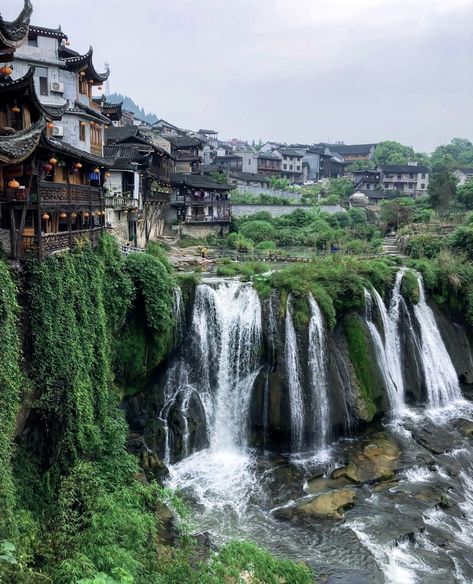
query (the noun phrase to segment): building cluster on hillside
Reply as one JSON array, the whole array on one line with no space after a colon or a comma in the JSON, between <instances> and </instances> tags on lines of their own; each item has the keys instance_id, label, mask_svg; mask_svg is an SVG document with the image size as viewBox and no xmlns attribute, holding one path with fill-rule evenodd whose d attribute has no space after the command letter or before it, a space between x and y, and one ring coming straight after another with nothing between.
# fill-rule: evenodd
<instances>
[{"instance_id":1,"label":"building cluster on hillside","mask_svg":"<svg viewBox=\"0 0 473 584\"><path fill-rule=\"evenodd\" d=\"M110 71L99 72L94 65L92 46L84 55L72 50L67 36L62 30L30 25L32 6L29 0L25 0L22 12L14 22L0 21L0 107L0 241L7 254L14 259L22 259L31 251L41 257L69 247L78 238L86 236L95 244L101 231L111 228L122 241L143 247L147 241L178 232L197 236L228 232L231 216L231 190L235 188L268 187L273 179L285 179L292 185L312 184L323 179L350 176L357 190L373 199L389 197L389 192L420 196L428 191L428 170L421 166L381 166L374 170L346 172L353 162L373 160L376 144L347 145L342 143L286 144L270 142L256 146L241 140L220 140L217 131L207 129L185 130L161 118L151 125L124 109L120 103L108 103L104 90Z\"/></svg>"}]
</instances>

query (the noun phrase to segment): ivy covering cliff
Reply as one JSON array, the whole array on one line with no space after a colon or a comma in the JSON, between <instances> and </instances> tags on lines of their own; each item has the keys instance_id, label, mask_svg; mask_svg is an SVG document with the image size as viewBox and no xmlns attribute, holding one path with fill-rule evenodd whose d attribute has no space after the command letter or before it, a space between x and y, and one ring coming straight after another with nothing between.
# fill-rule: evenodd
<instances>
[{"instance_id":1,"label":"ivy covering cliff","mask_svg":"<svg viewBox=\"0 0 473 584\"><path fill-rule=\"evenodd\" d=\"M0 388L2 403L0 415L0 505L0 580L9 584L18 583L169 584L179 582L218 584L228 578L239 583L242 573L250 569L260 580L276 584L283 580L303 584L313 581L308 568L277 560L249 544L231 544L209 557L198 557L192 538L182 531L177 548L166 546L160 540L159 506L166 503L182 513L180 501L144 473L134 456L125 451L128 429L119 405L124 392L132 390L126 383L141 384L140 367L156 367L165 356L172 337L172 301L173 277L165 260L158 251L123 257L111 237L104 236L97 251L86 242L69 252L55 255L40 263L31 261L23 273L20 296L7 266L0 262ZM140 362L130 370L136 348ZM24 364L19 343L23 335L25 347Z\"/></svg>"}]
</instances>

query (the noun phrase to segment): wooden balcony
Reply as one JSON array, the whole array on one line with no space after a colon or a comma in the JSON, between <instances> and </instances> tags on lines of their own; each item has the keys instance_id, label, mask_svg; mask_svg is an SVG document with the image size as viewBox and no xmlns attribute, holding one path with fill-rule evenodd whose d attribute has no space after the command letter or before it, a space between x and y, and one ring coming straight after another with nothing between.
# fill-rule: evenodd
<instances>
[{"instance_id":1,"label":"wooden balcony","mask_svg":"<svg viewBox=\"0 0 473 584\"><path fill-rule=\"evenodd\" d=\"M42 208L52 208L56 206L64 207L64 206L92 208L101 208L104 200L103 192L101 187L97 187L85 185L79 185L41 181L38 186L39 200Z\"/></svg>"},{"instance_id":2,"label":"wooden balcony","mask_svg":"<svg viewBox=\"0 0 473 584\"><path fill-rule=\"evenodd\" d=\"M60 251L64 251L71 248L74 243L85 238L90 239L93 247L97 247L101 233L106 229L102 227L95 227L97 228L69 232L69 231L54 233L42 234L40 238L36 235L32 236L22 236L21 249L20 253L23 260L30 254L32 254L39 258L43 258Z\"/></svg>"}]
</instances>

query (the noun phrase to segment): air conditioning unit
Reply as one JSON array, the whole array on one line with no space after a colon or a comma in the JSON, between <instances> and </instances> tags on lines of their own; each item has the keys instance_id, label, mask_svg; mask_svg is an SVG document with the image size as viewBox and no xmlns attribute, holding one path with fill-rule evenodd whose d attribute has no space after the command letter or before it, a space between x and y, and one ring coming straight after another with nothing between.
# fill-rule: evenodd
<instances>
[{"instance_id":1,"label":"air conditioning unit","mask_svg":"<svg viewBox=\"0 0 473 584\"><path fill-rule=\"evenodd\" d=\"M63 137L64 133L64 128L61 126L54 126L52 129L52 135L56 137Z\"/></svg>"},{"instance_id":2,"label":"air conditioning unit","mask_svg":"<svg viewBox=\"0 0 473 584\"><path fill-rule=\"evenodd\" d=\"M64 83L57 81L52 81L50 87L52 92L60 93L64 93Z\"/></svg>"}]
</instances>

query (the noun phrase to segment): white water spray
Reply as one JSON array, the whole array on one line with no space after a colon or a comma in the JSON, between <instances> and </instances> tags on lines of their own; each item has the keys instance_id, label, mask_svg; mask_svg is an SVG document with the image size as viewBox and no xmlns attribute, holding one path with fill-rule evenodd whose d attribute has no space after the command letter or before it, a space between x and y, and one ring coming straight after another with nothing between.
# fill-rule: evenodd
<instances>
[{"instance_id":1,"label":"white water spray","mask_svg":"<svg viewBox=\"0 0 473 584\"><path fill-rule=\"evenodd\" d=\"M314 417L314 423L313 428L316 439L315 444L317 448L321 449L326 447L330 426L330 411L328 395L328 388L326 370L326 349L325 326L321 310L311 294L309 297L309 304L311 312L311 316L309 324L309 334L308 361L313 403Z\"/></svg>"},{"instance_id":2,"label":"white water spray","mask_svg":"<svg viewBox=\"0 0 473 584\"><path fill-rule=\"evenodd\" d=\"M419 301L414 307L414 313L420 329L420 351L423 368L429 407L433 409L444 408L452 405L452 403L461 400L462 396L456 372L440 333L433 312L427 303L422 278L418 274L419 294Z\"/></svg>"},{"instance_id":3,"label":"white water spray","mask_svg":"<svg viewBox=\"0 0 473 584\"><path fill-rule=\"evenodd\" d=\"M285 348L286 366L290 403L291 427L291 443L293 451L298 451L302 449L304 438L304 423L305 419L304 404L301 380L300 361L296 334L292 316L292 297L288 296L286 310L285 333Z\"/></svg>"}]
</instances>

